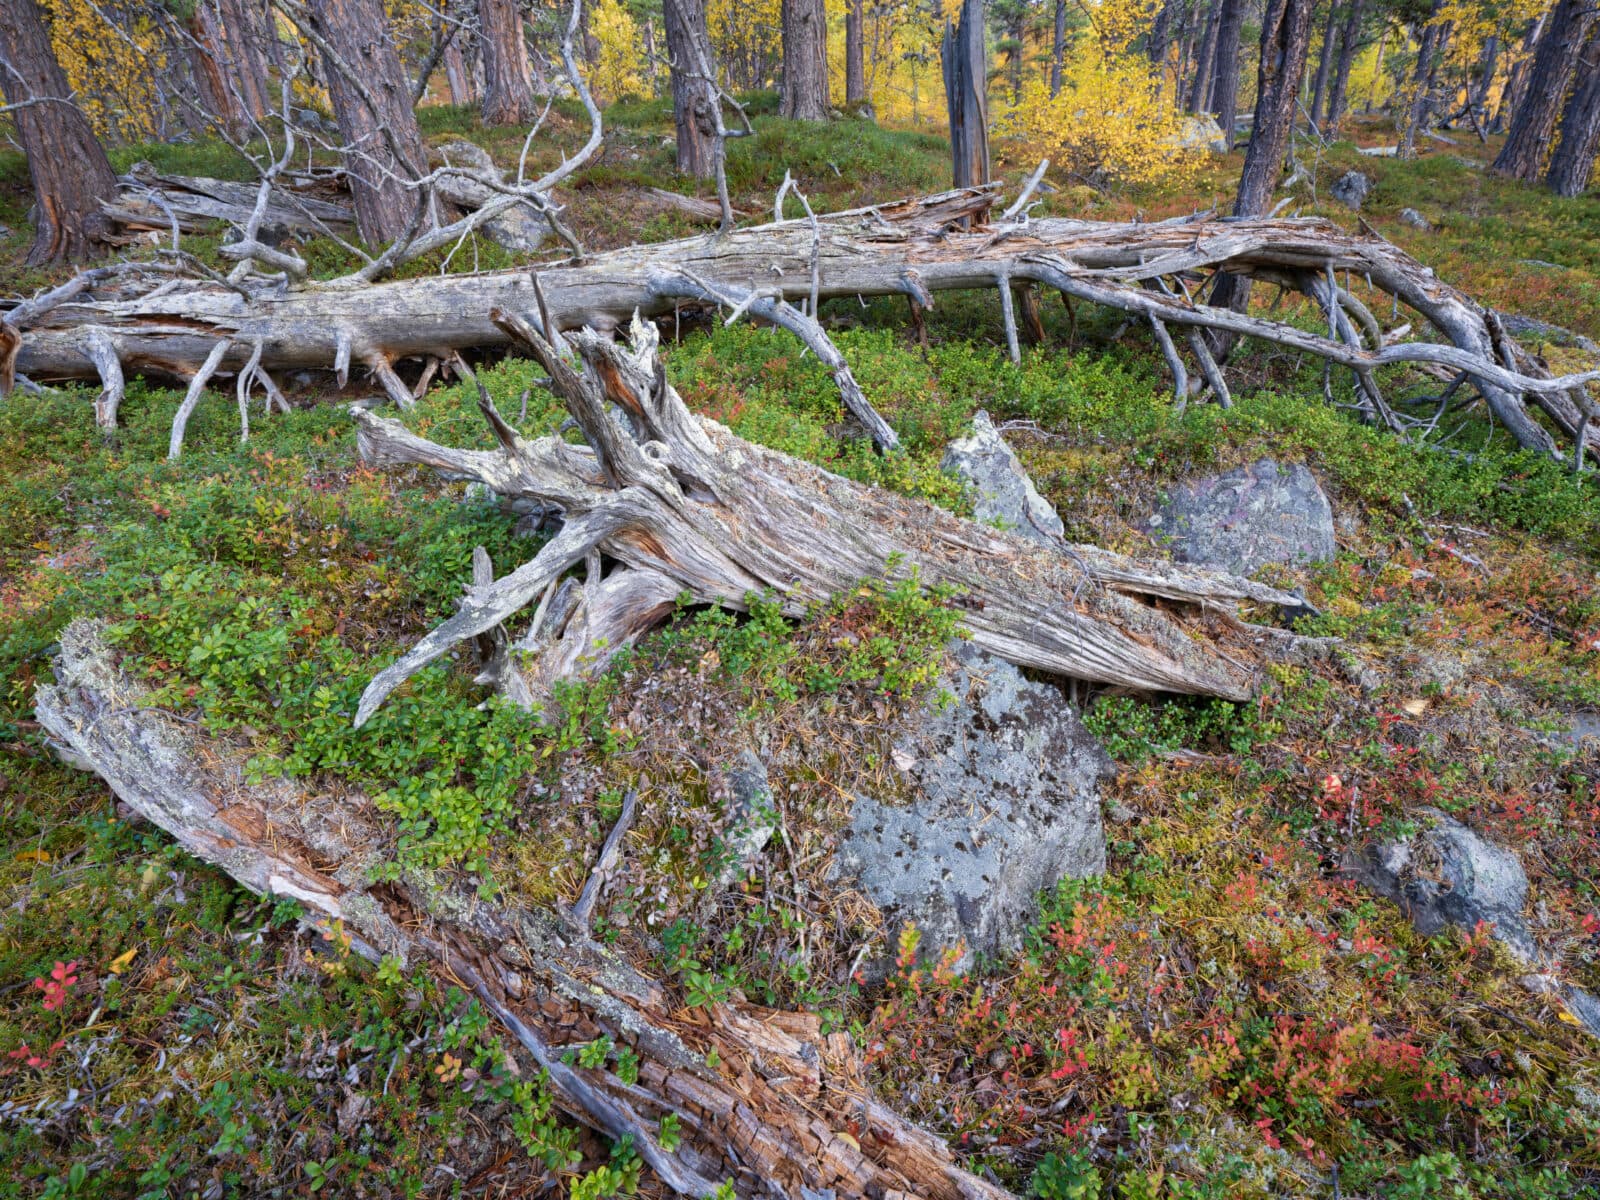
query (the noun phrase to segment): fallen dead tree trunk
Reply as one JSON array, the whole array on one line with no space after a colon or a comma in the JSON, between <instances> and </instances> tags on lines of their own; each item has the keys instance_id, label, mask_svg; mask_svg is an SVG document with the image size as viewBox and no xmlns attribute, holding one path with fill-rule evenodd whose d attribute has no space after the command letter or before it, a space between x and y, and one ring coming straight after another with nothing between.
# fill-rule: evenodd
<instances>
[{"instance_id":1,"label":"fallen dead tree trunk","mask_svg":"<svg viewBox=\"0 0 1600 1200\"><path fill-rule=\"evenodd\" d=\"M222 221L243 229L257 208L259 185L201 177L168 175L155 172L148 164L138 163L121 180L122 191L117 201L106 206L107 215L127 229L167 232L175 221L182 233L194 232L203 222ZM280 184L272 188L263 211L263 225L277 235L349 234L355 225L350 206L303 189Z\"/></svg>"},{"instance_id":2,"label":"fallen dead tree trunk","mask_svg":"<svg viewBox=\"0 0 1600 1200\"><path fill-rule=\"evenodd\" d=\"M559 328L613 328L636 312L660 316L692 297L739 294L770 300L901 294L925 308L939 290L997 288L1015 355L1017 342L1008 289L1031 281L1149 322L1159 341L1166 326L1233 331L1317 356L1357 372L1370 415L1396 425L1371 377L1375 367L1411 361L1465 374L1480 391L1497 417L1524 446L1554 455L1555 441L1524 407L1524 396L1557 397L1600 372L1550 381L1519 371L1517 353L1488 312L1380 237L1352 234L1322 219L1198 219L1146 224L1013 217L962 230L994 206L993 188L978 188L823 218L779 223L657 245L625 248L539 271L549 309ZM305 286L284 294L208 283L167 284L140 298L69 301L34 316L17 349L14 369L37 379L97 378L95 338L105 338L126 370L191 378L220 343L222 373L242 368L261 345L257 371L379 363L507 345L508 336L487 317L493 308L526 314L534 301L528 272L508 271L367 285ZM1205 284L1219 272L1261 279L1310 294L1327 314L1328 335L1200 303ZM1362 279L1425 317L1439 340L1387 343L1369 308L1338 281Z\"/></svg>"},{"instance_id":3,"label":"fallen dead tree trunk","mask_svg":"<svg viewBox=\"0 0 1600 1200\"><path fill-rule=\"evenodd\" d=\"M1008 1193L960 1168L943 1141L906 1121L872 1097L848 1034L821 1035L817 1017L736 1002L697 1009L678 1008L662 988L592 940L574 919L482 901L471 887L418 878L375 887L368 870L389 855L379 816L362 796L312 797L287 781L249 786L230 748L204 739L175 717L143 703L144 689L119 671L97 625L80 620L62 633L54 685L41 685L36 697L37 719L65 759L98 772L124 803L172 835L190 853L221 868L254 893L295 898L325 930L339 923L354 949L373 959L388 953L408 962L430 962L446 979L466 984L548 1074L555 1102L573 1118L615 1138L627 1136L664 1185L683 1196L708 1197L728 1178L740 1196L799 1196L829 1188L840 1196L927 1197L931 1200L1002 1200ZM584 1069L563 1062L563 1048L609 1036L641 1059L637 1083L626 1083L606 1068ZM674 1153L662 1147L656 1131L668 1113L677 1114L684 1138Z\"/></svg>"},{"instance_id":4,"label":"fallen dead tree trunk","mask_svg":"<svg viewBox=\"0 0 1600 1200\"><path fill-rule=\"evenodd\" d=\"M696 602L743 608L750 593L773 592L792 615L871 578L915 579L928 589L949 589L975 642L1010 662L1061 675L1138 689L1246 698L1254 694L1260 652L1230 611L1241 601L1295 605L1296 596L1231 576L1192 568L1140 563L1090 546L1045 548L922 502L851 481L737 438L719 424L693 415L664 376L654 325L634 321L631 348L589 329L553 343L515 314L496 313L495 319L540 361L589 444L578 448L553 435L529 442L504 423L485 392L481 408L500 445L495 451L461 450L428 442L394 421L358 409L360 455L373 465L422 465L481 484L510 500L562 514L562 527L534 559L496 581L484 567L459 610L371 681L357 712L358 725L406 678L462 641L488 636L537 597L552 592L569 567L589 564L581 595L554 618L547 601L519 648L592 670L671 610L671 597L684 592ZM503 687L520 669L502 662L484 673ZM525 679L505 687L518 700L539 690Z\"/></svg>"}]
</instances>

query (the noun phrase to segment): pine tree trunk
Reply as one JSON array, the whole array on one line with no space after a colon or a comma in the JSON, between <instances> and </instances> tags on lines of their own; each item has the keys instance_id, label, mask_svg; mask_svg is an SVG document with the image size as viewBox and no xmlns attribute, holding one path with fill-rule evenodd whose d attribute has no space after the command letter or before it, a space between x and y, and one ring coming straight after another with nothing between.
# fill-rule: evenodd
<instances>
[{"instance_id":1,"label":"pine tree trunk","mask_svg":"<svg viewBox=\"0 0 1600 1200\"><path fill-rule=\"evenodd\" d=\"M1481 110L1486 106L1498 63L1500 48L1500 38L1492 35L1486 40L1481 56L1478 75L1470 91L1470 102L1472 106Z\"/></svg>"},{"instance_id":2,"label":"pine tree trunk","mask_svg":"<svg viewBox=\"0 0 1600 1200\"><path fill-rule=\"evenodd\" d=\"M1595 16L1594 0L1561 0L1551 12L1537 45L1522 99L1512 114L1507 139L1491 168L1498 175L1530 181L1537 177L1545 161L1560 108Z\"/></svg>"},{"instance_id":3,"label":"pine tree trunk","mask_svg":"<svg viewBox=\"0 0 1600 1200\"><path fill-rule=\"evenodd\" d=\"M210 119L221 123L230 133L237 133L244 126L245 118L241 102L230 86L224 64L226 54L225 40L215 12L203 5L197 5L186 27L192 41L189 56L199 104Z\"/></svg>"},{"instance_id":4,"label":"pine tree trunk","mask_svg":"<svg viewBox=\"0 0 1600 1200\"><path fill-rule=\"evenodd\" d=\"M1240 75L1241 35L1245 4L1244 0L1223 0L1217 36L1214 64L1214 79L1210 99L1210 109L1215 113L1228 147L1232 148L1237 124L1237 97Z\"/></svg>"},{"instance_id":5,"label":"pine tree trunk","mask_svg":"<svg viewBox=\"0 0 1600 1200\"><path fill-rule=\"evenodd\" d=\"M453 105L465 107L475 103L477 96L472 74L468 67L462 44L466 31L458 31L448 44L443 55L443 64Z\"/></svg>"},{"instance_id":6,"label":"pine tree trunk","mask_svg":"<svg viewBox=\"0 0 1600 1200\"><path fill-rule=\"evenodd\" d=\"M781 115L789 119L826 120L829 115L829 88L826 40L826 11L823 0L781 0L783 90Z\"/></svg>"},{"instance_id":7,"label":"pine tree trunk","mask_svg":"<svg viewBox=\"0 0 1600 1200\"><path fill-rule=\"evenodd\" d=\"M1161 74L1164 82L1165 65L1172 39L1173 10L1181 0L1163 0L1146 43L1146 53L1151 63ZM1057 45L1063 40L1065 8L1064 0L1058 0L1056 9L1057 19Z\"/></svg>"},{"instance_id":8,"label":"pine tree trunk","mask_svg":"<svg viewBox=\"0 0 1600 1200\"><path fill-rule=\"evenodd\" d=\"M1234 206L1235 217L1253 217L1266 212L1283 167L1294 124L1297 99L1309 49L1313 0L1267 0L1260 41L1257 100L1251 134ZM1250 280L1237 275L1219 274L1210 299L1210 304L1243 313L1248 307ZM1236 339L1214 332L1207 337L1217 357L1226 357Z\"/></svg>"},{"instance_id":9,"label":"pine tree trunk","mask_svg":"<svg viewBox=\"0 0 1600 1200\"><path fill-rule=\"evenodd\" d=\"M1198 40L1198 14L1195 6L1186 4L1181 15L1178 37L1179 52L1174 74L1176 98L1179 107L1186 107L1190 67L1196 51Z\"/></svg>"},{"instance_id":10,"label":"pine tree trunk","mask_svg":"<svg viewBox=\"0 0 1600 1200\"><path fill-rule=\"evenodd\" d=\"M987 135L987 60L985 38L984 0L963 0L957 25L945 24L941 51L953 164L953 184L958 188L975 186L990 181L990 159Z\"/></svg>"},{"instance_id":11,"label":"pine tree trunk","mask_svg":"<svg viewBox=\"0 0 1600 1200\"><path fill-rule=\"evenodd\" d=\"M10 113L27 160L36 204L35 239L27 257L28 266L88 258L95 250L94 241L109 225L99 206L117 195L116 177L86 117L67 99L72 91L55 55L37 5L30 0L0 0L0 42L10 69L0 71L0 89L8 103L26 104Z\"/></svg>"},{"instance_id":12,"label":"pine tree trunk","mask_svg":"<svg viewBox=\"0 0 1600 1200\"><path fill-rule=\"evenodd\" d=\"M1337 0L1329 0L1329 8L1324 26L1312 101L1309 115L1311 128L1320 134L1327 123L1323 117L1324 103L1327 98L1332 66L1335 56L1334 50L1339 9Z\"/></svg>"},{"instance_id":13,"label":"pine tree trunk","mask_svg":"<svg viewBox=\"0 0 1600 1200\"><path fill-rule=\"evenodd\" d=\"M849 0L846 15L846 104L853 112L870 100L867 93L864 57L864 0Z\"/></svg>"},{"instance_id":14,"label":"pine tree trunk","mask_svg":"<svg viewBox=\"0 0 1600 1200\"><path fill-rule=\"evenodd\" d=\"M1062 87L1066 36L1066 26L1067 0L1055 0L1050 83L1050 93L1052 97L1058 95Z\"/></svg>"},{"instance_id":15,"label":"pine tree trunk","mask_svg":"<svg viewBox=\"0 0 1600 1200\"><path fill-rule=\"evenodd\" d=\"M269 93L267 52L264 43L269 36L275 38L272 16L258 0L218 0L218 12L234 83L248 116L257 120L277 107Z\"/></svg>"},{"instance_id":16,"label":"pine tree trunk","mask_svg":"<svg viewBox=\"0 0 1600 1200\"><path fill-rule=\"evenodd\" d=\"M1338 56L1323 129L1325 136L1332 138L1336 133L1346 105L1349 76L1357 53L1365 7L1365 0L1351 0L1341 32Z\"/></svg>"},{"instance_id":17,"label":"pine tree trunk","mask_svg":"<svg viewBox=\"0 0 1600 1200\"><path fill-rule=\"evenodd\" d=\"M1196 62L1186 104L1188 111L1195 114L1209 112L1221 10L1230 0L1212 0L1205 26L1205 30L1200 52Z\"/></svg>"},{"instance_id":18,"label":"pine tree trunk","mask_svg":"<svg viewBox=\"0 0 1600 1200\"><path fill-rule=\"evenodd\" d=\"M1520 106L1532 64L1532 53L1542 33L1549 14L1545 13L1531 21L1519 49L1519 55L1509 71L1507 83L1501 94L1491 126L1491 132L1503 132L1510 115Z\"/></svg>"},{"instance_id":19,"label":"pine tree trunk","mask_svg":"<svg viewBox=\"0 0 1600 1200\"><path fill-rule=\"evenodd\" d=\"M1404 159L1413 158L1415 151L1415 141L1431 110L1431 95L1440 41L1446 27L1442 25L1430 23L1424 30L1420 39L1417 59L1414 67L1412 83L1414 90L1398 155ZM1437 16L1442 6L1442 0L1435 0L1430 17Z\"/></svg>"},{"instance_id":20,"label":"pine tree trunk","mask_svg":"<svg viewBox=\"0 0 1600 1200\"><path fill-rule=\"evenodd\" d=\"M340 61L324 63L332 108L346 148L345 167L350 179L357 226L365 243L375 248L401 237L412 225L421 198L400 181L420 178L425 172L426 157L411 101L411 84L400 61L382 0L315 0L309 9L313 31L330 47Z\"/></svg>"},{"instance_id":21,"label":"pine tree trunk","mask_svg":"<svg viewBox=\"0 0 1600 1200\"><path fill-rule=\"evenodd\" d=\"M486 125L521 125L533 120L535 108L530 72L520 13L516 0L477 0L485 83L481 117Z\"/></svg>"},{"instance_id":22,"label":"pine tree trunk","mask_svg":"<svg viewBox=\"0 0 1600 1200\"><path fill-rule=\"evenodd\" d=\"M718 99L712 82L705 77L710 61L703 0L663 0L664 24L675 120L678 172L700 179L715 177L719 150L714 112Z\"/></svg>"},{"instance_id":23,"label":"pine tree trunk","mask_svg":"<svg viewBox=\"0 0 1600 1200\"><path fill-rule=\"evenodd\" d=\"M1600 147L1600 33L1593 33L1578 65L1575 81L1561 120L1558 145L1552 157L1546 183L1551 190L1564 197L1577 197L1587 188Z\"/></svg>"},{"instance_id":24,"label":"pine tree trunk","mask_svg":"<svg viewBox=\"0 0 1600 1200\"><path fill-rule=\"evenodd\" d=\"M1009 19L1008 40L1010 47L1007 57L1007 67L1010 80L1013 104L1020 104L1023 81L1023 64L1026 30L1026 11L1020 4L1012 12Z\"/></svg>"}]
</instances>

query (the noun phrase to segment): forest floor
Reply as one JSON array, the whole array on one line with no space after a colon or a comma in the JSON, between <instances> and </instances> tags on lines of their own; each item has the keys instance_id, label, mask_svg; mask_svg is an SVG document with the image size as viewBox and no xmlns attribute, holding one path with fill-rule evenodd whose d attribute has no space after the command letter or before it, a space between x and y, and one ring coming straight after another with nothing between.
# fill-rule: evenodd
<instances>
[{"instance_id":1,"label":"forest floor","mask_svg":"<svg viewBox=\"0 0 1600 1200\"><path fill-rule=\"evenodd\" d=\"M938 460L980 407L1001 423L1073 538L1151 555L1140 520L1175 481L1269 456L1314 468L1338 514L1339 557L1291 575L1320 612L1297 628L1344 638L1366 674L1284 667L1252 705L1097 696L1085 716L1122 768L1106 792L1108 872L1046 894L1022 952L959 972L906 951L883 987L852 976L855 947L899 935L825 877L844 797L877 781L887 739L928 701L913 681L942 655L948 620L905 592L866 588L799 623L687 613L546 717L476 707L481 693L450 663L425 671L358 735L347 719L371 671L455 606L477 544L511 564L535 546L499 508L429 476L360 466L342 395L316 377L296 389L292 414L259 418L242 446L231 396L201 402L177 465L163 454L179 392L132 382L115 445L99 438L88 391L12 396L0 417L0 1195L539 1194L608 1161L647 1194L634 1157L591 1136L530 1129L519 1062L477 1001L422 971L366 963L299 922L295 904L258 900L120 810L102 782L59 764L42 744L31 705L61 627L80 614L103 617L129 671L256 773L290 773L323 792L359 787L394 817L396 858L538 901L574 898L628 788L644 812L596 927L694 1007L729 994L812 1010L857 1037L885 1099L952 1140L971 1167L1040 1197L1566 1197L1600 1188L1600 1076L1594 1042L1485 935L1420 937L1394 907L1341 878L1336 866L1350 844L1417 828L1423 809L1444 809L1518 852L1532 881L1528 924L1578 983L1600 991L1600 758L1564 733L1600 705L1600 503L1592 484L1522 452L1471 412L1447 449L1408 446L1325 403L1320 369L1285 352L1247 348L1235 371L1235 407L1174 410L1159 356L1104 315L1045 306L1046 339L1011 364L992 297L945 295L918 344L901 303L832 304L823 313L867 394L906 442L904 457L882 460L846 424L830 377L783 332L702 321L665 349L669 374L690 405L751 439L958 510L969 502ZM1319 197L1352 166L1377 180L1362 216L1453 284L1491 305L1600 338L1600 195L1566 201L1491 177L1470 133L1411 162L1303 148ZM731 152L735 206L758 215L790 168L822 211L937 189L946 175L945 141L844 120L819 128L766 117ZM668 112L653 104L611 110L607 150L562 195L579 236L595 248L694 233L680 215L651 210L640 187L671 185ZM743 743L767 745L783 823L783 875L718 888L727 818L711 780ZM1050 212L1119 219L1187 212L1231 195L1238 154L1212 161L1183 188L1113 197L1070 184L1046 199ZM527 434L549 432L563 415L526 360L487 361L479 375ZM27 241L25 171L0 154L0 278L9 293L48 281L17 266ZM485 444L474 395L435 386L407 422L440 442ZM248 177L220 146L124 149L169 171ZM521 143L450 110L423 111L430 140L471 136L506 162ZM1438 386L1396 368L1384 388L1401 402ZM560 113L544 159L580 140L574 113ZM1303 209L1354 225L1350 211L1307 195ZM321 274L342 269L336 247L306 248ZM1393 139L1376 122L1356 129L1363 145ZM479 267L508 265L502 251L478 247Z\"/></svg>"}]
</instances>

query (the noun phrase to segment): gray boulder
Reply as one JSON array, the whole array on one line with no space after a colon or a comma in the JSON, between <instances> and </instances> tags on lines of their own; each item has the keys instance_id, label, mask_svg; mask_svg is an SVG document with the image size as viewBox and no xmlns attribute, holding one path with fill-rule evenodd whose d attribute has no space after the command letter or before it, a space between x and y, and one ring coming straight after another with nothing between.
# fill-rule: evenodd
<instances>
[{"instance_id":1,"label":"gray boulder","mask_svg":"<svg viewBox=\"0 0 1600 1200\"><path fill-rule=\"evenodd\" d=\"M1330 194L1333 199L1353 210L1360 210L1374 185L1373 180L1362 172L1351 170L1341 175L1330 188Z\"/></svg>"},{"instance_id":2,"label":"gray boulder","mask_svg":"<svg viewBox=\"0 0 1600 1200\"><path fill-rule=\"evenodd\" d=\"M1268 563L1291 565L1329 560L1337 552L1332 507L1311 471L1302 464L1284 467L1267 458L1246 467L1217 476L1191 481L1175 489L1165 506L1148 520L1146 530L1169 546L1180 561L1223 568L1248 577Z\"/></svg>"},{"instance_id":3,"label":"gray boulder","mask_svg":"<svg viewBox=\"0 0 1600 1200\"><path fill-rule=\"evenodd\" d=\"M1463 824L1436 810L1423 810L1432 824L1412 838L1371 844L1345 856L1344 872L1374 891L1398 903L1420 933L1429 937L1450 925L1471 933L1481 921L1493 926L1494 936L1521 962L1534 965L1542 958L1522 916L1528 889L1528 879L1516 854L1483 838Z\"/></svg>"},{"instance_id":4,"label":"gray boulder","mask_svg":"<svg viewBox=\"0 0 1600 1200\"><path fill-rule=\"evenodd\" d=\"M974 418L972 436L951 442L942 460L941 468L969 483L976 495L974 518L981 522L997 523L1043 545L1059 545L1064 536L1064 524L1049 503L1038 492L1011 447L1004 441L986 412L980 409Z\"/></svg>"},{"instance_id":5,"label":"gray boulder","mask_svg":"<svg viewBox=\"0 0 1600 1200\"><path fill-rule=\"evenodd\" d=\"M1431 232L1434 228L1433 224L1417 210L1406 206L1400 212L1399 217L1400 223L1424 232Z\"/></svg>"},{"instance_id":6,"label":"gray boulder","mask_svg":"<svg viewBox=\"0 0 1600 1200\"><path fill-rule=\"evenodd\" d=\"M1064 878L1101 874L1106 856L1098 787L1115 772L1111 760L1054 687L1027 680L1017 668L963 642L952 649L952 664L942 685L956 700L942 712L931 706L920 726L896 739L893 763L912 787L913 801L897 804L859 795L835 856L834 878L859 889L881 910L891 939L908 921L918 927L927 953L963 945L969 957L1015 948L1035 912L1035 895ZM868 967L881 973L889 960L882 958Z\"/></svg>"},{"instance_id":7,"label":"gray boulder","mask_svg":"<svg viewBox=\"0 0 1600 1200\"><path fill-rule=\"evenodd\" d=\"M466 210L474 211L504 196L484 180L505 184L504 173L497 167L487 151L465 140L454 140L434 148L432 152L433 166L454 166L482 178L476 179L466 175L445 175L437 182L437 189L444 198ZM509 250L529 254L538 249L551 230L548 221L528 204L517 204L486 220L480 227L484 235Z\"/></svg>"}]
</instances>

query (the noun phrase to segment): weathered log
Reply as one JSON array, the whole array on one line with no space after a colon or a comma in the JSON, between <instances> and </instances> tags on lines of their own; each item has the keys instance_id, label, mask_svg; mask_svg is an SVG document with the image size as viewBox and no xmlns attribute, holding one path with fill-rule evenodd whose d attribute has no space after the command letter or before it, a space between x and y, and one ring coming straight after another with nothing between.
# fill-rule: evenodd
<instances>
[{"instance_id":1,"label":"weathered log","mask_svg":"<svg viewBox=\"0 0 1600 1200\"><path fill-rule=\"evenodd\" d=\"M1198 219L1146 224L1019 218L969 230L954 228L993 205L993 189L979 188L822 218L819 231L806 219L614 251L539 272L549 311L559 328L614 328L635 312L658 316L711 287L784 299L903 294L924 305L933 291L1032 283L1172 326L1260 338L1364 373L1394 362L1435 364L1467 372L1496 415L1523 445L1555 456L1554 439L1524 408L1523 395L1564 391L1600 372L1539 381L1502 364L1483 309L1383 238L1350 233L1323 219ZM74 297L43 314L23 335L16 369L37 379L98 378L88 339L97 328L112 341L126 369L189 377L220 338L233 340L221 369L241 368L256 338L264 342L263 369L332 367L345 344L362 360L380 352L387 360L506 345L510 338L489 319L491 309L528 313L534 303L531 276L516 270L345 287L312 286L259 298L210 283L160 289L141 299L89 301ZM1201 290L1152 286L1219 273L1263 279L1292 289L1342 271L1420 312L1442 338L1365 347L1278 322L1192 301Z\"/></svg>"},{"instance_id":2,"label":"weathered log","mask_svg":"<svg viewBox=\"0 0 1600 1200\"><path fill-rule=\"evenodd\" d=\"M357 725L414 672L463 641L493 630L554 585L569 568L598 554L631 569L604 579L593 568L583 589L588 613L569 647L549 646L565 675L584 663L601 637L612 652L668 615L671 596L684 592L696 601L742 609L752 593L772 592L792 615L870 578L917 579L924 588L949 590L975 643L1012 662L1060 675L1138 689L1247 698L1255 693L1260 653L1237 621L1211 618L1207 609L1230 610L1242 601L1296 606L1291 594L1221 573L1162 564L1143 564L1089 545L1052 550L917 501L844 479L800 460L745 442L717 423L693 415L665 378L653 325L635 320L631 348L586 329L559 348L517 315L497 312L495 318L538 358L590 444L577 448L554 436L527 442L506 425L485 393L481 407L500 445L495 451L459 450L429 442L388 419L357 409L360 455L371 465L423 465L481 483L505 498L562 512L563 527L535 558L492 584L472 586L457 613L370 682L357 711Z\"/></svg>"},{"instance_id":3,"label":"weathered log","mask_svg":"<svg viewBox=\"0 0 1600 1200\"><path fill-rule=\"evenodd\" d=\"M200 221L220 220L243 228L257 205L259 185L201 177L162 174L145 163L136 163L120 181L122 191L117 201L105 207L114 220L127 225L136 216L158 230L169 228L169 211L187 231ZM279 185L273 187L264 214L265 227L305 235L323 234L331 230L340 234L350 234L355 222L350 206ZM157 192L167 211L140 198L142 193Z\"/></svg>"},{"instance_id":4,"label":"weathered log","mask_svg":"<svg viewBox=\"0 0 1600 1200\"><path fill-rule=\"evenodd\" d=\"M484 900L466 883L410 875L397 884L371 885L369 871L391 851L380 815L360 795L312 796L289 781L248 784L234 748L206 739L177 718L145 703L146 689L120 671L95 622L79 621L62 632L55 683L40 686L35 699L39 723L67 761L99 772L123 802L254 893L295 898L322 929L341 929L357 953L430 963L449 981L465 983L547 1072L556 1104L572 1118L614 1137L627 1136L664 1185L683 1196L709 1197L721 1180L732 1179L738 1196L799 1196L825 1188L840 1196L910 1195L938 1200L1004 1200L1008 1193L959 1167L943 1141L894 1114L871 1095L848 1034L822 1035L815 1015L762 1008L739 1000L688 1010L558 912L531 911ZM563 1062L564 1047L607 1035L641 1059L638 1082L630 1085L605 1068L585 1069ZM663 1149L656 1132L662 1115L679 1117L683 1141L674 1153Z\"/></svg>"}]
</instances>

